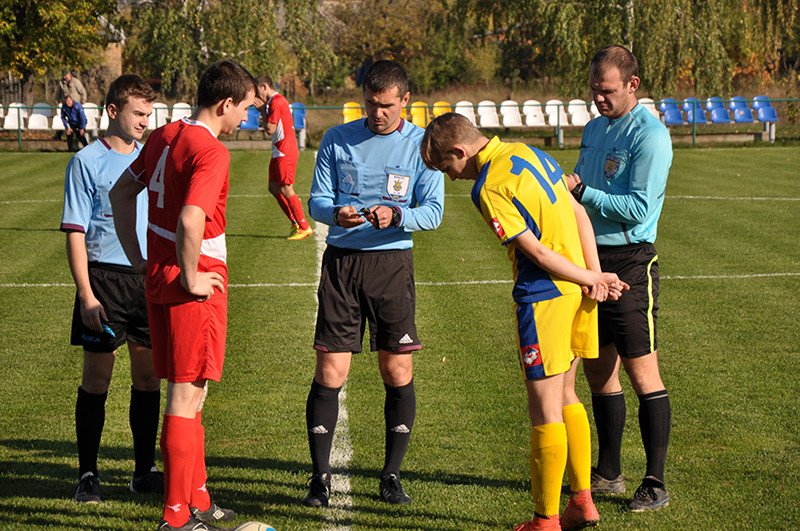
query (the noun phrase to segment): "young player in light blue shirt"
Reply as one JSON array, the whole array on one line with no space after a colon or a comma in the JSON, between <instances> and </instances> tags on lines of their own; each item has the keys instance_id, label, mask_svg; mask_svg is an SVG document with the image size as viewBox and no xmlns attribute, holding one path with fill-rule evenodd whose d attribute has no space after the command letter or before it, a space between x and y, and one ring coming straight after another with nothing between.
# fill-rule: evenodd
<instances>
[{"instance_id":1,"label":"young player in light blue shirt","mask_svg":"<svg viewBox=\"0 0 800 531\"><path fill-rule=\"evenodd\" d=\"M135 469L129 487L132 492L163 492L163 475L155 469L155 446L160 410L160 381L154 374L143 277L134 272L117 238L108 193L119 177L139 154L141 138L146 129L156 96L151 87L138 76L123 75L111 84L106 100L109 126L104 136L74 155L67 166L61 230L66 233L68 261L77 289L73 315L71 344L83 347L83 372L75 409L80 479L74 496L77 502L98 503L101 499L97 459L105 417L105 404L118 348L127 342L131 360L130 422L134 443ZM141 193L138 208L143 222L138 230L140 246L146 250L147 196Z\"/></svg>"}]
</instances>

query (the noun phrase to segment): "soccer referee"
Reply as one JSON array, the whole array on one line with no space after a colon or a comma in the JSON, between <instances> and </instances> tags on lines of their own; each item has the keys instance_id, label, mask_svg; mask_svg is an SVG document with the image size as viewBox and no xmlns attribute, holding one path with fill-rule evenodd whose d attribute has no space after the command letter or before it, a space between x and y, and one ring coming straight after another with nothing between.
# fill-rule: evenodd
<instances>
[{"instance_id":1,"label":"soccer referee","mask_svg":"<svg viewBox=\"0 0 800 531\"><path fill-rule=\"evenodd\" d=\"M670 503L664 481L664 472L671 420L671 408L667 392L661 379L657 359L656 320L659 287L658 258L654 245L672 156L671 139L665 126L638 103L635 93L640 84L636 57L623 46L613 45L598 51L590 63L590 83L594 101L601 115L588 123L583 132L580 155L574 174L567 176L568 185L574 197L586 208L593 225L602 269L615 272L631 289L620 301L607 301L599 305L600 354L598 360L584 360L584 370L592 392L592 405L598 433L599 451L597 468L592 471L592 489L594 493L621 494L625 492L625 483L621 472L620 455L626 408L618 373L621 360L639 400L639 423L647 461L646 474L629 507L634 512L662 508Z\"/></svg>"}]
</instances>

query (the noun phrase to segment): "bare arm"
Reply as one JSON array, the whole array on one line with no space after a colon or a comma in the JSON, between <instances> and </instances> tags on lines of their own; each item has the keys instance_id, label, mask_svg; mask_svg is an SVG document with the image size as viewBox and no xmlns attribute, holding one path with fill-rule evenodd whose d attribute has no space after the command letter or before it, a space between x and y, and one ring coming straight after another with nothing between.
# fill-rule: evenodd
<instances>
[{"instance_id":1,"label":"bare arm","mask_svg":"<svg viewBox=\"0 0 800 531\"><path fill-rule=\"evenodd\" d=\"M109 193L117 236L128 259L135 271L141 274L145 274L147 269L147 261L142 257L138 236L136 231L137 215L137 196L145 188L142 184L136 181L127 173L123 173Z\"/></svg>"},{"instance_id":2,"label":"bare arm","mask_svg":"<svg viewBox=\"0 0 800 531\"><path fill-rule=\"evenodd\" d=\"M224 292L223 277L215 272L198 272L197 270L206 220L206 214L200 207L193 205L187 205L182 208L178 221L176 233L176 246L178 263L181 273L180 279L183 287L199 301L206 301L212 296L214 288Z\"/></svg>"},{"instance_id":3,"label":"bare arm","mask_svg":"<svg viewBox=\"0 0 800 531\"><path fill-rule=\"evenodd\" d=\"M550 273L581 285L593 285L604 282L600 272L585 269L575 264L565 257L542 244L530 230L525 230L514 239L514 244L527 256L538 265Z\"/></svg>"},{"instance_id":4,"label":"bare arm","mask_svg":"<svg viewBox=\"0 0 800 531\"><path fill-rule=\"evenodd\" d=\"M88 271L88 258L85 243L85 233L77 231L68 231L66 237L67 256L70 269L77 288L77 292L80 304L81 319L86 326L99 332L103 332L102 323L108 319L101 304L95 296L91 288Z\"/></svg>"}]
</instances>

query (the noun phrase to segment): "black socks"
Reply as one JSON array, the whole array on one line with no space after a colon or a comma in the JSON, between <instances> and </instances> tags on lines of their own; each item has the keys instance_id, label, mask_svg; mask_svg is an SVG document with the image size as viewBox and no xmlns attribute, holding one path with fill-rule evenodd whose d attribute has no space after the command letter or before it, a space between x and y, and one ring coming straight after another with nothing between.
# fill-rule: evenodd
<instances>
[{"instance_id":1,"label":"black socks","mask_svg":"<svg viewBox=\"0 0 800 531\"><path fill-rule=\"evenodd\" d=\"M399 387L393 387L385 384L386 394L384 413L386 424L386 436L385 463L381 475L395 474L399 477L399 469L407 450L415 417L416 401L413 378L407 385Z\"/></svg>"}]
</instances>

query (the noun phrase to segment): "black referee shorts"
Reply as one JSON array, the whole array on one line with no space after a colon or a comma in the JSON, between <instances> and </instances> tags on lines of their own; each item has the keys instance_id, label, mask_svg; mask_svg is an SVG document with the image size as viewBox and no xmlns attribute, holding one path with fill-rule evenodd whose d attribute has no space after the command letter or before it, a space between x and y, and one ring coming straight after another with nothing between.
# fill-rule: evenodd
<instances>
[{"instance_id":1,"label":"black referee shorts","mask_svg":"<svg viewBox=\"0 0 800 531\"><path fill-rule=\"evenodd\" d=\"M369 322L370 346L371 351L382 350L395 353L407 353L421 348L415 325L415 292L413 258L411 250L361 251L338 248L329 245L324 252L318 294L319 301L314 348L324 352L361 352L365 326Z\"/></svg>"},{"instance_id":2,"label":"black referee shorts","mask_svg":"<svg viewBox=\"0 0 800 531\"><path fill-rule=\"evenodd\" d=\"M151 344L145 295L145 277L136 273L132 268L118 265L89 262L89 278L92 291L102 306L108 319L107 325L113 331L113 335L106 331L98 332L84 325L80 312L80 301L76 295L72 322L71 345L82 346L87 352L112 352L128 341L150 348Z\"/></svg>"},{"instance_id":3,"label":"black referee shorts","mask_svg":"<svg viewBox=\"0 0 800 531\"><path fill-rule=\"evenodd\" d=\"M659 278L657 253L653 244L645 242L626 246L612 247L598 247L598 253L602 270L615 273L622 280L630 285L630 290L623 293L618 301L608 300L599 304L599 343L601 347L614 343L620 356L628 358L633 358L646 355L657 350L656 320L658 308Z\"/></svg>"}]
</instances>

